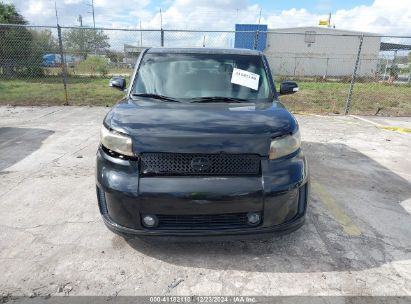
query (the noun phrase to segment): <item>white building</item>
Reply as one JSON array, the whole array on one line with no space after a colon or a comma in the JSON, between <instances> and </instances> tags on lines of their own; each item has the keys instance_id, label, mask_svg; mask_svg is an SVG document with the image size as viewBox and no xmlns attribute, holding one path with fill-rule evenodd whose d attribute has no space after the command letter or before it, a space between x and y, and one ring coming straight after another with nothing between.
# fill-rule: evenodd
<instances>
[{"instance_id":1,"label":"white building","mask_svg":"<svg viewBox=\"0 0 411 304\"><path fill-rule=\"evenodd\" d=\"M128 44L124 44L124 53L125 57L123 59L123 63L128 64L134 66L136 63L137 59L142 51L147 47L135 46Z\"/></svg>"},{"instance_id":2,"label":"white building","mask_svg":"<svg viewBox=\"0 0 411 304\"><path fill-rule=\"evenodd\" d=\"M348 76L352 74L354 68L360 42L360 35L365 34L363 41L357 76L375 76L378 72L378 56L380 49L381 38L374 34L342 30L325 27L299 27L297 28L271 29L267 34L267 43L264 52L268 59L274 75L287 76L315 76L319 77Z\"/></svg>"}]
</instances>

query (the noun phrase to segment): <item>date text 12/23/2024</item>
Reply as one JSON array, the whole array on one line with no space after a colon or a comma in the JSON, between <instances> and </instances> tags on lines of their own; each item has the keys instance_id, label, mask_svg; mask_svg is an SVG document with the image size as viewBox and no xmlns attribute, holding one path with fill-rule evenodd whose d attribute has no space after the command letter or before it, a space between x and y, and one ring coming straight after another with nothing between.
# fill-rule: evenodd
<instances>
[{"instance_id":1,"label":"date text 12/23/2024","mask_svg":"<svg viewBox=\"0 0 411 304\"><path fill-rule=\"evenodd\" d=\"M149 303L257 303L256 297L242 296L154 296L149 298Z\"/></svg>"}]
</instances>

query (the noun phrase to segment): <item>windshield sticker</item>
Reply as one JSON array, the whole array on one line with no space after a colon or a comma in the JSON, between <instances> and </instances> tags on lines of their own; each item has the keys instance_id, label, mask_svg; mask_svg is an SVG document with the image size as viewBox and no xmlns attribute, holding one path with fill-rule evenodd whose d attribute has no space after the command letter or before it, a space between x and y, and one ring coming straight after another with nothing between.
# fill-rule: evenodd
<instances>
[{"instance_id":1,"label":"windshield sticker","mask_svg":"<svg viewBox=\"0 0 411 304\"><path fill-rule=\"evenodd\" d=\"M258 87L260 75L244 70L235 68L234 68L232 74L231 83L243 86L250 88L254 90L258 90Z\"/></svg>"}]
</instances>

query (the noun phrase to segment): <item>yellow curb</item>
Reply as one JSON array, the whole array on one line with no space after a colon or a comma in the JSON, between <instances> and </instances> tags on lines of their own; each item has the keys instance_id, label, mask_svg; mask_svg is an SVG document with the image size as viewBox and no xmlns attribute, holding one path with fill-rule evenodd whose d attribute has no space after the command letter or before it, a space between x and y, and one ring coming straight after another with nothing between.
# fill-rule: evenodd
<instances>
[{"instance_id":1,"label":"yellow curb","mask_svg":"<svg viewBox=\"0 0 411 304\"><path fill-rule=\"evenodd\" d=\"M328 191L322 185L315 181L312 181L311 184L313 190L319 197L321 202L325 205L332 215L342 228L344 233L350 236L360 236L361 232L359 228L353 223L350 218L339 206L339 205Z\"/></svg>"},{"instance_id":2,"label":"yellow curb","mask_svg":"<svg viewBox=\"0 0 411 304\"><path fill-rule=\"evenodd\" d=\"M290 113L298 115L311 115L309 116L313 115L314 115L314 114L306 112L293 111Z\"/></svg>"},{"instance_id":3,"label":"yellow curb","mask_svg":"<svg viewBox=\"0 0 411 304\"><path fill-rule=\"evenodd\" d=\"M400 127L384 126L378 126L381 128L386 130L397 131L402 132L406 132L411 133L411 129L404 128Z\"/></svg>"},{"instance_id":4,"label":"yellow curb","mask_svg":"<svg viewBox=\"0 0 411 304\"><path fill-rule=\"evenodd\" d=\"M411 129L401 127L389 126L385 126L367 119L360 117L359 117L355 115L348 115L355 118L366 122L374 125L379 128L386 130L404 132L411 133Z\"/></svg>"}]
</instances>

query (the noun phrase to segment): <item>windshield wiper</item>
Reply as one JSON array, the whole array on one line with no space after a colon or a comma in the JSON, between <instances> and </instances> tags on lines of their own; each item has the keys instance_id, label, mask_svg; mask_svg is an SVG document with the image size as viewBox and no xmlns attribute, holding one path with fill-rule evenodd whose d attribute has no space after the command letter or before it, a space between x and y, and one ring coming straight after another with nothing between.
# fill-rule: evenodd
<instances>
[{"instance_id":1,"label":"windshield wiper","mask_svg":"<svg viewBox=\"0 0 411 304\"><path fill-rule=\"evenodd\" d=\"M180 102L180 101L173 98L167 96L150 93L133 93L132 96L141 97L146 97L160 100L172 102Z\"/></svg>"},{"instance_id":2,"label":"windshield wiper","mask_svg":"<svg viewBox=\"0 0 411 304\"><path fill-rule=\"evenodd\" d=\"M190 102L195 103L222 102L226 102L231 103L229 102L236 103L241 103L248 100L244 99L231 97L224 97L215 96L211 97L204 97L192 98L191 97Z\"/></svg>"}]
</instances>

